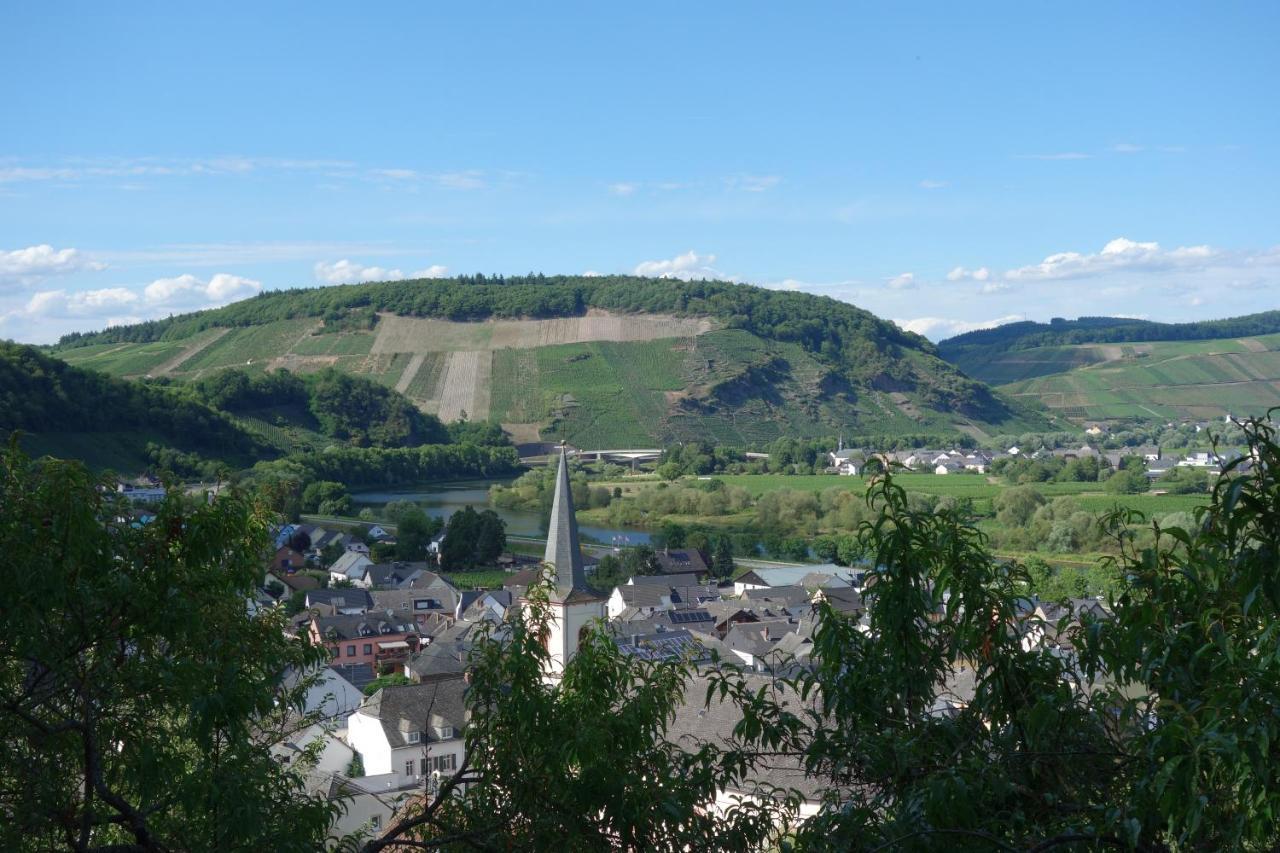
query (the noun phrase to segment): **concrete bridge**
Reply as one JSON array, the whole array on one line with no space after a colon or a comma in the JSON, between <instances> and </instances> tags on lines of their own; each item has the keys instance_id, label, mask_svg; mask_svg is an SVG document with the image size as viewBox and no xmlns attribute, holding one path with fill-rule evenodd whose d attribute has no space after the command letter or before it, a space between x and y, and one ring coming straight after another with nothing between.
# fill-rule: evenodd
<instances>
[{"instance_id":1,"label":"concrete bridge","mask_svg":"<svg viewBox=\"0 0 1280 853\"><path fill-rule=\"evenodd\" d=\"M656 461L663 452L661 448L586 449L568 447L568 455L586 461L606 461L629 464ZM518 445L521 462L531 464L544 463L556 453L555 445L547 444ZM769 453L747 452L743 454L747 460L769 459Z\"/></svg>"},{"instance_id":2,"label":"concrete bridge","mask_svg":"<svg viewBox=\"0 0 1280 853\"><path fill-rule=\"evenodd\" d=\"M607 461L631 464L658 460L662 452L662 448L586 449L568 447L567 452L570 457L576 457L584 461ZM521 462L535 464L544 462L553 457L556 451L544 446L529 454L521 453Z\"/></svg>"}]
</instances>

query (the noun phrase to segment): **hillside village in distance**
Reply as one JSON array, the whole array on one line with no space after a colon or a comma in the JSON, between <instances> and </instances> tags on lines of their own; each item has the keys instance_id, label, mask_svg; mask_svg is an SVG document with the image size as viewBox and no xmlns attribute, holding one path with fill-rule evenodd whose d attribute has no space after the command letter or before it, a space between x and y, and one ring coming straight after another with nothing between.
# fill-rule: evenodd
<instances>
[{"instance_id":1,"label":"hillside village in distance","mask_svg":"<svg viewBox=\"0 0 1280 853\"><path fill-rule=\"evenodd\" d=\"M580 631L600 621L622 653L647 659L693 662L698 668L733 666L763 683L806 667L821 603L866 627L863 594L876 580L871 566L830 563L786 564L741 558L732 577L717 573L696 547L657 548L645 573L630 575L606 590L588 584L604 554L619 554L621 547L588 546L580 542L568 467L573 448L543 446L548 465L557 466L546 548L542 558L505 551L493 562L505 576L490 588L458 588L439 566L447 530L433 536L423 561L376 561L371 549L396 543L392 525L292 523L280 526L253 608L271 608L294 600L293 632L329 651L330 662L309 694L305 712L321 719L271 749L282 764L318 754L306 770L311 791L342 803L334 834L378 834L415 798L434 791L464 763L469 655L479 637L506 630L507 618L529 607L529 588L544 581L551 582L552 656L546 678L553 683L575 651ZM883 469L947 476L985 475L998 460L1094 460L1104 471L1137 465L1154 484L1178 467L1214 473L1238 455L1233 451L1184 453L1147 444L1104 450L1105 426L1092 424L1084 431L1089 441L1073 447L880 451L839 445L825 455L825 473L834 476L867 476ZM1100 596L1087 596L1056 602L1030 597L1024 600L1025 615L1031 619L1022 643L1073 660L1072 636L1083 616L1106 618L1107 606ZM690 705L674 719L668 736L677 742L727 736L741 714L724 702L701 707L706 682L696 678L689 689ZM962 709L972 696L972 672L962 665L934 699L937 714ZM147 503L165 497L164 488L141 481L119 485L145 522ZM797 790L808 793L799 818L818 812L821 788L796 766L787 775ZM624 461L658 461L656 452L630 451ZM747 793L722 790L722 807Z\"/></svg>"}]
</instances>

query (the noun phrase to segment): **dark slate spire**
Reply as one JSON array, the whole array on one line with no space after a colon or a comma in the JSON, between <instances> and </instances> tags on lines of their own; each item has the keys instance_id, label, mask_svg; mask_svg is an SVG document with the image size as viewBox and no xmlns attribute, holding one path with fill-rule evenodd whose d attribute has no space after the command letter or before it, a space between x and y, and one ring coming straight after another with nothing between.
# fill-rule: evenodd
<instances>
[{"instance_id":1,"label":"dark slate spire","mask_svg":"<svg viewBox=\"0 0 1280 853\"><path fill-rule=\"evenodd\" d=\"M561 445L560 455L544 561L554 567L554 580L557 593L566 598L574 591L588 592L580 549L578 532L568 471L566 449Z\"/></svg>"}]
</instances>

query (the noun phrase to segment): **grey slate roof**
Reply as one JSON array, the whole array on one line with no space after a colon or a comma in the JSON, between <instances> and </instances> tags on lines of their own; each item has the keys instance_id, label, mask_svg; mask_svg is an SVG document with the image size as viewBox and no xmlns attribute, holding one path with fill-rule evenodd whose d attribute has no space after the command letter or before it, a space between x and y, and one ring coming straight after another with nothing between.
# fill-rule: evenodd
<instances>
[{"instance_id":1,"label":"grey slate roof","mask_svg":"<svg viewBox=\"0 0 1280 853\"><path fill-rule=\"evenodd\" d=\"M723 699L714 691L708 703L709 678L705 675L696 675L686 683L683 703L677 707L674 718L667 730L669 739L685 750L694 751L705 743L728 745L733 729L741 719L741 710L731 700ZM818 801L828 784L824 780L807 776L798 757L785 755L769 756L762 766L752 772L746 784L737 789L736 793L757 793L763 798L769 796L765 790L754 790L753 782L762 782L785 788L794 788L810 801ZM779 693L779 701L792 713L804 716L805 708L814 708L814 699L807 702L783 683L766 677L747 674L747 679L750 687L761 687L772 681Z\"/></svg>"},{"instance_id":2,"label":"grey slate roof","mask_svg":"<svg viewBox=\"0 0 1280 853\"><path fill-rule=\"evenodd\" d=\"M366 685L376 679L376 675L371 664L329 664L329 668L333 670L359 690L363 690Z\"/></svg>"},{"instance_id":3,"label":"grey slate roof","mask_svg":"<svg viewBox=\"0 0 1280 853\"><path fill-rule=\"evenodd\" d=\"M683 549L666 549L656 552L655 557L664 574L674 574L683 573L704 574L709 570L699 551L690 548Z\"/></svg>"},{"instance_id":4,"label":"grey slate roof","mask_svg":"<svg viewBox=\"0 0 1280 853\"><path fill-rule=\"evenodd\" d=\"M646 608L661 607L665 605L664 599L669 599L671 595L671 589L665 585L647 584L636 585L625 584L615 587L621 597L624 604L629 607Z\"/></svg>"},{"instance_id":5,"label":"grey slate roof","mask_svg":"<svg viewBox=\"0 0 1280 853\"><path fill-rule=\"evenodd\" d=\"M351 640L363 638L374 638L391 634L418 633L418 627L412 619L393 612L375 611L361 615L341 615L327 616L321 615L314 617L321 638L328 641L330 629L334 632L336 640Z\"/></svg>"},{"instance_id":6,"label":"grey slate roof","mask_svg":"<svg viewBox=\"0 0 1280 853\"><path fill-rule=\"evenodd\" d=\"M426 740L433 739L432 726L450 726L460 733L466 726L465 696L468 685L461 678L427 683L383 687L361 705L359 712L378 719L392 748L410 745L407 735L412 731L424 732Z\"/></svg>"},{"instance_id":7,"label":"grey slate roof","mask_svg":"<svg viewBox=\"0 0 1280 853\"><path fill-rule=\"evenodd\" d=\"M391 610L411 615L434 611L453 612L458 600L459 591L442 578L430 574L434 576L436 582L410 588L383 590L377 590L369 593L376 609Z\"/></svg>"},{"instance_id":8,"label":"grey slate roof","mask_svg":"<svg viewBox=\"0 0 1280 853\"><path fill-rule=\"evenodd\" d=\"M353 609L358 608L365 611L373 608L374 602L367 590L354 588L328 588L311 590L306 593L305 603L308 608L325 606L341 609Z\"/></svg>"},{"instance_id":9,"label":"grey slate roof","mask_svg":"<svg viewBox=\"0 0 1280 853\"><path fill-rule=\"evenodd\" d=\"M627 584L636 586L647 585L654 585L674 587L681 586L692 586L698 584L697 576L692 573L677 573L673 574L651 575L635 575L628 579Z\"/></svg>"}]
</instances>

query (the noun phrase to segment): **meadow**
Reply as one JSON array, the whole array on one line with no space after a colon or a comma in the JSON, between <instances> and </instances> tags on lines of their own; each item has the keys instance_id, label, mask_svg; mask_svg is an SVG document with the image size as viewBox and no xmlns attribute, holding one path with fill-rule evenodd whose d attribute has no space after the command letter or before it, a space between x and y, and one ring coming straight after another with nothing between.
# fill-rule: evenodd
<instances>
[{"instance_id":1,"label":"meadow","mask_svg":"<svg viewBox=\"0 0 1280 853\"><path fill-rule=\"evenodd\" d=\"M1031 485L1047 498L1073 496L1085 511L1098 512L1110 511L1118 505L1138 510L1150 517L1191 510L1208 502L1208 495L1181 495L1159 494L1117 495L1107 493L1102 484L1094 482L1045 482ZM894 475L894 481L910 492L969 499L986 504L977 506L979 510L986 509L992 499L1010 485L981 475L963 474L938 475L926 473L902 473ZM727 484L740 486L756 497L768 492L786 489L819 492L832 488L842 488L860 492L866 490L868 478L830 475L716 475Z\"/></svg>"}]
</instances>

